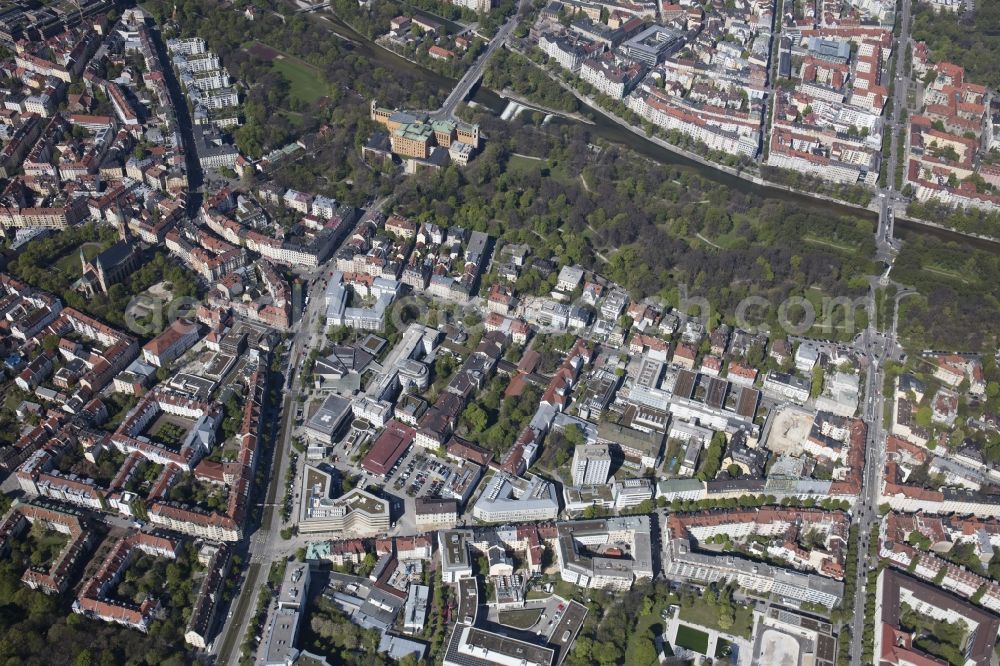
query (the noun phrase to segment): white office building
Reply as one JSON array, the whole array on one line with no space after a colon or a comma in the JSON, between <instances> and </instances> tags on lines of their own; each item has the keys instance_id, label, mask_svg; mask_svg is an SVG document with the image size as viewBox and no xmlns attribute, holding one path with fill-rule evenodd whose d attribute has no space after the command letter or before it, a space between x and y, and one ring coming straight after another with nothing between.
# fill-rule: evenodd
<instances>
[{"instance_id":1,"label":"white office building","mask_svg":"<svg viewBox=\"0 0 1000 666\"><path fill-rule=\"evenodd\" d=\"M494 523L525 522L551 520L555 519L559 510L558 497L554 485L536 476L528 478L515 477L503 472L497 472L487 484L485 489L473 507L473 516L478 520Z\"/></svg>"},{"instance_id":2,"label":"white office building","mask_svg":"<svg viewBox=\"0 0 1000 666\"><path fill-rule=\"evenodd\" d=\"M575 447L572 468L572 478L574 486L595 485L605 484L610 474L611 458L608 444L587 444Z\"/></svg>"}]
</instances>

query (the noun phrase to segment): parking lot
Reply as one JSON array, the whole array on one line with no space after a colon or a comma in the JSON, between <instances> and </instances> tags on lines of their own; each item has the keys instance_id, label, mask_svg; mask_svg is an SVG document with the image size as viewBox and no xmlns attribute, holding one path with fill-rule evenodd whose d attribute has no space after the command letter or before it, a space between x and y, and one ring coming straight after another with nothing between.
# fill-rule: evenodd
<instances>
[{"instance_id":1,"label":"parking lot","mask_svg":"<svg viewBox=\"0 0 1000 666\"><path fill-rule=\"evenodd\" d=\"M560 659L572 645L581 628L588 611L587 607L575 601L571 601L566 604L566 609L560 613L561 617L555 621L555 625L549 636L548 645L557 650Z\"/></svg>"},{"instance_id":2,"label":"parking lot","mask_svg":"<svg viewBox=\"0 0 1000 666\"><path fill-rule=\"evenodd\" d=\"M421 447L411 445L410 449L405 453L391 470L386 481L386 487L409 498L414 498L428 496L432 497L438 496L445 484L455 472L455 468L449 463L443 461Z\"/></svg>"},{"instance_id":3,"label":"parking lot","mask_svg":"<svg viewBox=\"0 0 1000 666\"><path fill-rule=\"evenodd\" d=\"M393 533L398 530L408 534L416 533L415 514L415 500L420 497L439 497L444 496L443 490L456 473L460 465L442 460L424 448L413 444L404 453L390 470L384 479L367 473L362 483L378 485L382 490L381 496L390 502L393 519L395 523Z\"/></svg>"},{"instance_id":4,"label":"parking lot","mask_svg":"<svg viewBox=\"0 0 1000 666\"><path fill-rule=\"evenodd\" d=\"M563 598L556 595L552 595L543 599L527 600L519 611L541 611L539 616L534 625L514 628L523 631L527 631L543 639L558 638L554 635L556 630L564 624L572 603ZM501 613L494 605L490 605L487 618L491 622L505 626L500 620Z\"/></svg>"},{"instance_id":5,"label":"parking lot","mask_svg":"<svg viewBox=\"0 0 1000 666\"><path fill-rule=\"evenodd\" d=\"M546 601L545 606L537 624L531 629L534 633L547 638L552 635L564 619L568 606L568 602L564 599L554 595Z\"/></svg>"}]
</instances>

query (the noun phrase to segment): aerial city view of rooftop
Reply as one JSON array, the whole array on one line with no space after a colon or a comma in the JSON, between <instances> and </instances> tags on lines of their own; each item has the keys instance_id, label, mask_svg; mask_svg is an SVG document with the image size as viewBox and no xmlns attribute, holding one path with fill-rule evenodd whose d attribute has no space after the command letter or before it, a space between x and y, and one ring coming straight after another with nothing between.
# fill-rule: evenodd
<instances>
[{"instance_id":1,"label":"aerial city view of rooftop","mask_svg":"<svg viewBox=\"0 0 1000 666\"><path fill-rule=\"evenodd\" d=\"M0 664L37 666L384 666L1000 666L1000 0L36 0L3 0L0 16Z\"/></svg>"}]
</instances>

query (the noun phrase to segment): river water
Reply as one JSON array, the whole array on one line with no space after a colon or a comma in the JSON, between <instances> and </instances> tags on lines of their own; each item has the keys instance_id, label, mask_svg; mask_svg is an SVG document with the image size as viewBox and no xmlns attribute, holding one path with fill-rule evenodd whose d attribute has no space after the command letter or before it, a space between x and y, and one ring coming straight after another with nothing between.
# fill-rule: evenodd
<instances>
[{"instance_id":1,"label":"river water","mask_svg":"<svg viewBox=\"0 0 1000 666\"><path fill-rule=\"evenodd\" d=\"M648 141L619 125L599 110L581 102L579 112L592 120L592 125L561 117L553 120L558 123L584 125L594 141L601 139L628 147L639 154L663 164L694 172L700 176L734 190L753 195L787 202L822 215L849 216L870 221L874 227L877 223L877 216L874 212L811 197L775 187L763 186L702 164ZM327 11L318 14L325 18L332 30L354 41L353 50L387 69L403 72L418 77L439 90L442 101L456 84L456 80L443 76L381 48ZM1000 244L988 240L974 238L946 230L929 227L898 217L894 221L897 235L904 239L915 234L932 237L945 242L953 241L993 252L1000 251ZM476 86L471 100L499 115L508 102L494 91Z\"/></svg>"}]
</instances>

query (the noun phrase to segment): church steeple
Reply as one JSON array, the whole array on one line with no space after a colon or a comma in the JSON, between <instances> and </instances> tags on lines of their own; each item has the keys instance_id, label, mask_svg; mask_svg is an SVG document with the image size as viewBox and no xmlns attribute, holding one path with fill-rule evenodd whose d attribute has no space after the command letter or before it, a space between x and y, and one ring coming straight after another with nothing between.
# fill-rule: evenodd
<instances>
[{"instance_id":1,"label":"church steeple","mask_svg":"<svg viewBox=\"0 0 1000 666\"><path fill-rule=\"evenodd\" d=\"M103 266L101 261L100 254L94 259L94 269L97 275L97 278L102 292L107 293L108 289L108 286Z\"/></svg>"}]
</instances>

